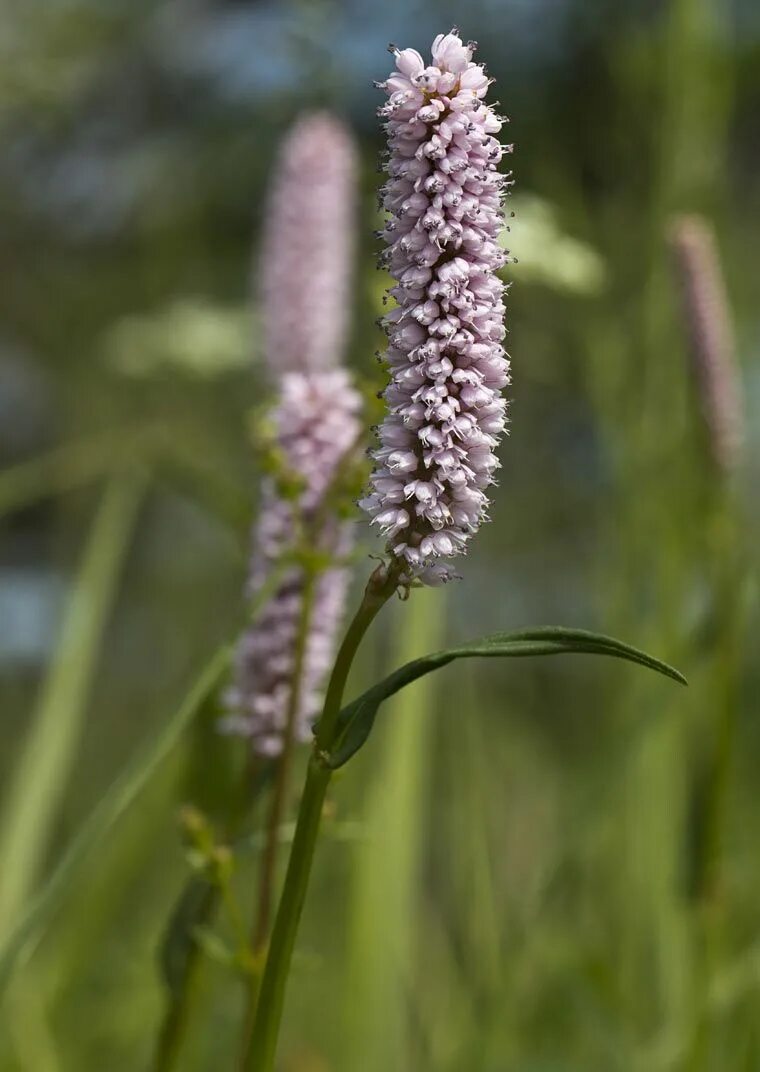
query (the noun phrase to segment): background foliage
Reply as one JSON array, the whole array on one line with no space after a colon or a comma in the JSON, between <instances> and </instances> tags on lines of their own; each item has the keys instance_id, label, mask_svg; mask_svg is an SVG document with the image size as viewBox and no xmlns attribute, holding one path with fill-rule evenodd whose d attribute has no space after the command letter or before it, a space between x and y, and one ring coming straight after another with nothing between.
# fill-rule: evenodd
<instances>
[{"instance_id":1,"label":"background foliage","mask_svg":"<svg viewBox=\"0 0 760 1072\"><path fill-rule=\"evenodd\" d=\"M266 398L249 272L274 147L300 109L331 106L350 120L363 150L361 244L350 361L369 389L382 385L374 354L383 282L374 265L378 132L372 83L388 70L387 40L421 48L453 23L479 42L517 142L510 325L514 366L512 424L491 524L473 545L461 583L392 609L365 650L355 687L446 641L548 621L609 631L681 667L690 690L607 660L465 661L389 701L370 744L337 780L288 1002L282 1068L295 1072L409 1069L538 1072L760 1069L760 887L755 559L760 389L756 289L759 222L760 18L752 0L472 0L467 4L209 0L6 0L0 11L0 613L1 716L0 949L22 951L2 977L1 1072L119 1072L148 1066L165 996L156 953L190 869L176 815L189 800L220 825L238 774L239 748L215 735L213 704L185 725L181 701L214 650L240 628L248 530L258 484L249 413ZM700 211L716 224L735 321L748 427L745 460L731 487L721 486L709 462L666 245L668 221L675 211ZM209 934L195 1022L180 1068L232 1067L242 1000L238 981L223 960L231 926L225 915ZM255 865L255 836L233 880L247 917ZM736 735L723 782L713 776L723 727ZM101 833L84 853L71 852L83 827Z\"/></svg>"}]
</instances>

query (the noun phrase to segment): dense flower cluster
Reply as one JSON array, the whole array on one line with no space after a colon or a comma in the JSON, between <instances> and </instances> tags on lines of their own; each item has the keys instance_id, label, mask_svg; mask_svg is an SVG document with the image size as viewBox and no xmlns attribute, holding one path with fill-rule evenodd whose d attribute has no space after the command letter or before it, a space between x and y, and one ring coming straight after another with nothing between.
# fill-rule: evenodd
<instances>
[{"instance_id":1,"label":"dense flower cluster","mask_svg":"<svg viewBox=\"0 0 760 1072\"><path fill-rule=\"evenodd\" d=\"M482 66L472 62L473 44L465 45L455 31L435 38L429 67L414 49L394 50L397 70L382 85L389 99L379 112L385 118L390 152L382 203L390 216L382 234L388 246L384 259L397 285L390 290L398 305L383 320L390 340L386 355L392 379L385 393L389 411L380 429L370 494L361 504L388 539L389 550L403 563L405 577L436 583L451 576L450 567L439 561L459 554L485 517L488 501L485 490L492 483L498 463L494 450L507 422L501 390L509 381L509 365L503 346L503 285L496 274L507 258L497 241L504 222L501 201L506 179L496 172L504 150L495 136L503 123L483 101L490 83Z\"/></svg>"},{"instance_id":2,"label":"dense flower cluster","mask_svg":"<svg viewBox=\"0 0 760 1072\"><path fill-rule=\"evenodd\" d=\"M298 539L299 531L305 532L312 552L323 552L334 563L317 575L310 621L303 656L295 716L295 738L308 741L311 725L321 706L321 690L331 663L350 573L342 562L353 547L353 525L322 506L341 465L356 444L361 427L358 415L362 402L344 370L329 370L317 375L289 373L283 379L280 403L273 414L274 438L281 452L283 471L301 486L291 499L284 496L273 477L264 484L259 520L254 535L254 551L249 586L254 601ZM231 713L224 723L228 730L250 736L257 752L270 755L279 753L289 713L305 588L303 567L294 562L285 572L275 592L240 641L235 657L235 681L226 698Z\"/></svg>"},{"instance_id":3,"label":"dense flower cluster","mask_svg":"<svg viewBox=\"0 0 760 1072\"><path fill-rule=\"evenodd\" d=\"M339 365L345 342L353 240L355 156L350 136L338 121L327 115L313 115L298 122L286 139L275 175L265 227L260 273L266 361L277 382L279 397L272 416L271 442L275 449L277 474L265 480L255 534L248 595L255 601L281 570L277 586L242 637L236 653L234 683L227 692L225 729L251 737L254 750L267 756L279 754L289 722L296 739L307 740L321 705L321 694L331 663L349 579L345 561L353 542L353 526L339 517L332 492L342 466L350 461L360 433L361 398ZM311 555L323 555L326 564L316 575L310 609L306 606L306 570L293 553L307 549ZM304 609L309 611L298 680L294 681Z\"/></svg>"},{"instance_id":4,"label":"dense flower cluster","mask_svg":"<svg viewBox=\"0 0 760 1072\"><path fill-rule=\"evenodd\" d=\"M670 238L680 279L684 314L690 338L692 363L713 459L720 470L730 472L736 465L744 438L744 424L740 397L739 374L736 361L731 320L714 233L704 219L696 216L681 216L674 221Z\"/></svg>"},{"instance_id":5,"label":"dense flower cluster","mask_svg":"<svg viewBox=\"0 0 760 1072\"><path fill-rule=\"evenodd\" d=\"M354 239L356 153L350 134L338 120L325 113L313 113L297 121L283 143L267 210L259 272L265 355L276 376L288 371L315 371L334 366L343 354L347 327Z\"/></svg>"}]
</instances>

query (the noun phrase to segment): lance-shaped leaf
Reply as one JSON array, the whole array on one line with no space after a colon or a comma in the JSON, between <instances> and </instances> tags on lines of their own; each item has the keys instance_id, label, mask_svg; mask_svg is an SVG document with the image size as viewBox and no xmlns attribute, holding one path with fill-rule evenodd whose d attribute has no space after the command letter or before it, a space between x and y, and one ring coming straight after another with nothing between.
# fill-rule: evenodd
<instances>
[{"instance_id":1,"label":"lance-shaped leaf","mask_svg":"<svg viewBox=\"0 0 760 1072\"><path fill-rule=\"evenodd\" d=\"M497 633L458 647L436 652L405 664L345 707L341 712L335 743L326 761L333 770L341 767L364 745L372 729L377 712L383 701L415 680L457 659L477 657L522 657L567 654L589 654L610 656L632 662L655 671L684 685L687 681L676 669L640 650L613 638L585 630L556 627L542 627L507 633Z\"/></svg>"}]
</instances>

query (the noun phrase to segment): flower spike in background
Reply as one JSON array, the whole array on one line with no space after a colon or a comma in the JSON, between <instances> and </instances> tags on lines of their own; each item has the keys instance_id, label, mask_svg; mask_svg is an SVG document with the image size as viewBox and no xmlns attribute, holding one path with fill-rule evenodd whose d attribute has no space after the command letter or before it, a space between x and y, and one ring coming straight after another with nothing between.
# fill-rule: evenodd
<instances>
[{"instance_id":1,"label":"flower spike in background","mask_svg":"<svg viewBox=\"0 0 760 1072\"><path fill-rule=\"evenodd\" d=\"M296 122L284 141L275 171L266 213L259 270L260 301L263 318L265 356L273 376L279 377L288 372L315 372L332 368L342 361L346 343L355 242L356 176L357 166L355 146L348 131L339 120L327 113L309 113Z\"/></svg>"},{"instance_id":2,"label":"flower spike in background","mask_svg":"<svg viewBox=\"0 0 760 1072\"><path fill-rule=\"evenodd\" d=\"M271 756L281 752L293 688L298 689L293 731L297 741L311 740L311 724L321 708L323 682L332 664L335 640L342 618L350 572L343 563L353 548L353 523L336 517L330 510L320 510L343 461L356 444L361 425L358 414L362 402L344 370L330 370L313 377L290 373L283 380L281 399L273 414L274 438L284 458L287 475L300 479L304 489L294 499L283 497L274 479L268 479L263 489L249 587L254 601L280 564L292 553L300 525L311 530L312 548L334 564L318 572L298 683L294 681L297 639L304 601L304 568L296 563L288 567L274 595L267 602L256 620L243 635L237 648L235 684L227 693L227 703L234 714L224 721L227 729L251 737L255 752Z\"/></svg>"},{"instance_id":3,"label":"flower spike in background","mask_svg":"<svg viewBox=\"0 0 760 1072\"><path fill-rule=\"evenodd\" d=\"M355 173L354 147L347 130L333 117L319 113L299 120L285 141L276 173L265 228L260 274L266 360L280 394L271 418L271 444L277 455L279 472L264 481L248 592L253 599L259 596L279 568L285 567L283 578L256 620L241 637L236 654L234 686L227 693L226 729L250 736L255 751L265 756L281 753L286 734L304 742L311 738L311 725L321 706L323 683L332 661L350 576L343 562L353 547L353 524L338 516L336 503L330 501L335 483L359 439L361 399L346 370L338 367L345 347L351 270ZM305 566L292 558L305 548L323 557L327 565L316 569L310 596ZM299 652L299 635L305 633Z\"/></svg>"},{"instance_id":4,"label":"flower spike in background","mask_svg":"<svg viewBox=\"0 0 760 1072\"><path fill-rule=\"evenodd\" d=\"M454 576L446 560L464 552L467 541L486 517L488 488L499 464L494 452L506 425L506 403L499 392L509 383L509 364L503 347L504 287L497 273L508 257L497 242L503 226L502 194L508 181L496 171L505 149L495 137L503 122L484 101L490 83L482 66L471 61L474 49L454 32L434 38L430 67L414 49L393 50L397 69L381 86L389 96L379 115L385 118L390 152L383 204L389 217L382 235L388 247L383 259L396 283L390 292L397 304L384 319L389 341L386 356L391 379L385 393L389 411L380 429L370 493L361 505L388 540L388 550L401 564L403 580L435 584Z\"/></svg>"},{"instance_id":5,"label":"flower spike in background","mask_svg":"<svg viewBox=\"0 0 760 1072\"><path fill-rule=\"evenodd\" d=\"M714 231L705 219L696 215L681 215L672 220L670 241L681 291L683 316L688 332L693 373L700 401L710 452L718 471L726 475L735 469L740 457L744 436L744 423L741 401L740 373L737 365L731 318Z\"/></svg>"}]
</instances>

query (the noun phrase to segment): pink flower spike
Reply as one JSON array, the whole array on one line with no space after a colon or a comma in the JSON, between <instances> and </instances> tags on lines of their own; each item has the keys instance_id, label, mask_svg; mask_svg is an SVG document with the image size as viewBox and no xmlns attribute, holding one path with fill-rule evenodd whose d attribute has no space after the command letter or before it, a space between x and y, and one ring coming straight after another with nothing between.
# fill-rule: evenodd
<instances>
[{"instance_id":1,"label":"pink flower spike","mask_svg":"<svg viewBox=\"0 0 760 1072\"><path fill-rule=\"evenodd\" d=\"M284 732L294 713L294 738L308 741L332 660L350 575L344 560L353 547L353 525L339 517L330 494L340 468L356 447L361 428L361 398L341 364L345 345L351 280L354 225L355 153L350 135L337 119L323 113L302 118L286 136L275 172L264 229L260 289L267 365L279 392L272 415L273 437L282 479L266 478L262 490L249 582L249 594L255 598L278 575L276 589L241 638L236 651L234 680L226 696L227 717L222 724L229 732L248 736L256 753L269 756L281 752ZM306 598L306 568L301 557L307 551L325 559L317 574L299 681L294 683L297 644Z\"/></svg>"},{"instance_id":2,"label":"pink flower spike","mask_svg":"<svg viewBox=\"0 0 760 1072\"><path fill-rule=\"evenodd\" d=\"M331 665L337 633L341 623L350 574L342 561L352 552L355 525L321 509L339 466L355 446L360 430L361 399L345 370L335 369L316 374L287 373L283 379L279 404L274 411L275 438L289 474L301 481L302 489L296 501L282 498L271 479L263 487L248 593L255 598L293 547L298 525L309 524L314 528L314 551L326 554L335 564L318 575L299 688L295 730L296 740L309 741L312 723L321 708L323 686ZM225 698L229 714L222 724L226 731L250 737L254 751L271 756L280 752L290 703L296 642L304 598L303 568L293 563L260 614L242 636L235 655L235 679Z\"/></svg>"},{"instance_id":3,"label":"pink flower spike","mask_svg":"<svg viewBox=\"0 0 760 1072\"><path fill-rule=\"evenodd\" d=\"M314 113L299 120L286 137L281 148L265 222L259 274L260 303L263 317L265 357L276 377L287 371L318 371L340 363L346 340L355 226L356 154L351 136L340 121L326 113Z\"/></svg>"},{"instance_id":4,"label":"pink flower spike","mask_svg":"<svg viewBox=\"0 0 760 1072\"><path fill-rule=\"evenodd\" d=\"M389 344L385 354L391 377L385 395L388 413L380 429L370 493L360 504L389 541L388 549L403 565L402 579L437 585L453 575L445 560L465 551L467 541L485 519L489 503L482 489L492 484L498 462L493 451L506 427L506 404L499 391L509 382L509 363L503 347L504 287L497 273L507 259L497 240L504 224L501 201L505 181L496 171L504 150L494 136L502 122L482 100L490 83L482 67L472 61L473 48L454 31L434 38L430 66L414 50L394 51L397 70L385 85L388 101L382 110L390 151L383 203L389 217L383 234L388 248L382 257L397 285L390 292L399 304L384 318Z\"/></svg>"}]
</instances>

